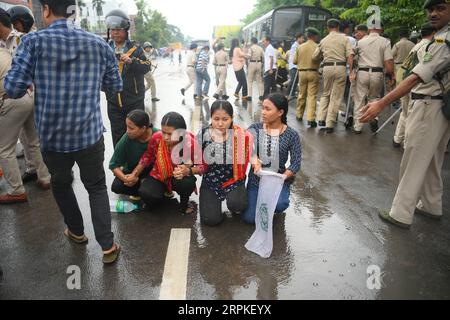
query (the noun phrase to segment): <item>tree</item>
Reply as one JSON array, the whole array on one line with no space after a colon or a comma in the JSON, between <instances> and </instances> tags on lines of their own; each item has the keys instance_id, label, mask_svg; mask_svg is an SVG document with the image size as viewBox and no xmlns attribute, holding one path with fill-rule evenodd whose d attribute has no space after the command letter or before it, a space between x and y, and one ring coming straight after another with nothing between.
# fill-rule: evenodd
<instances>
[{"instance_id":1,"label":"tree","mask_svg":"<svg viewBox=\"0 0 450 320\"><path fill-rule=\"evenodd\" d=\"M92 0L92 6L94 10L95 8L98 17L102 16L103 14L103 10L102 8L105 3L105 1L103 0Z\"/></svg>"}]
</instances>

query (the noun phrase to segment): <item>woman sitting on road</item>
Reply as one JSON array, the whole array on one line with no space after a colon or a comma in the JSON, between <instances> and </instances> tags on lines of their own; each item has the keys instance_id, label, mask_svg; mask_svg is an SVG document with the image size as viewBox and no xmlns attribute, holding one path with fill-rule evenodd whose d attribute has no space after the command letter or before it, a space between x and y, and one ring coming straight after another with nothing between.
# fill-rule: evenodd
<instances>
[{"instance_id":1,"label":"woman sitting on road","mask_svg":"<svg viewBox=\"0 0 450 320\"><path fill-rule=\"evenodd\" d=\"M138 192L141 182L144 177L148 176L149 170L144 171L140 176L135 176L131 174L133 170L138 164L147 147L149 142L156 130L150 122L150 117L144 110L133 110L127 116L126 121L127 131L116 146L112 157L109 164L109 169L112 170L116 178L114 180L111 188L114 193L119 194L127 195L131 196L132 200L137 200Z\"/></svg>"},{"instance_id":2,"label":"woman sitting on road","mask_svg":"<svg viewBox=\"0 0 450 320\"><path fill-rule=\"evenodd\" d=\"M256 175L261 169L270 171L274 171L285 176L285 182L277 203L275 213L283 213L289 206L290 187L296 175L300 171L301 161L301 146L299 134L293 129L287 125L288 101L284 95L278 93L274 93L264 100L262 108L262 123L257 123L250 126L248 130L254 137L254 156L258 159L252 160L253 172L251 169L247 186L248 204L248 208L243 214L243 220L254 225L257 202L259 183L259 179ZM290 156L290 166L286 169L287 160Z\"/></svg>"},{"instance_id":3,"label":"woman sitting on road","mask_svg":"<svg viewBox=\"0 0 450 320\"><path fill-rule=\"evenodd\" d=\"M204 172L197 172L203 175L202 184L200 190L200 214L201 222L207 225L217 225L222 222L223 218L222 207L222 201L226 200L228 209L234 213L242 213L247 207L247 193L245 187L246 173L249 162L252 144L252 136L245 130L233 124L233 107L229 102L222 100L216 100L211 107L211 125L201 130L197 138L198 142L202 145L204 168Z\"/></svg>"},{"instance_id":4,"label":"woman sitting on road","mask_svg":"<svg viewBox=\"0 0 450 320\"><path fill-rule=\"evenodd\" d=\"M195 147L196 143L194 135L186 131L187 126L183 117L179 114L175 112L170 112L163 117L161 124L161 131L154 134L148 145L147 149L143 155L139 163L133 172L134 177L139 177L145 169L153 166L148 177L143 181L139 190L139 194L148 207L152 208L164 200L166 194L171 194L173 190L180 195L180 200L181 212L184 214L190 214L194 212L194 208L188 208L189 198L196 188L196 179L192 171L194 163L201 163L201 155L195 155L195 151L200 151L200 147Z\"/></svg>"}]
</instances>

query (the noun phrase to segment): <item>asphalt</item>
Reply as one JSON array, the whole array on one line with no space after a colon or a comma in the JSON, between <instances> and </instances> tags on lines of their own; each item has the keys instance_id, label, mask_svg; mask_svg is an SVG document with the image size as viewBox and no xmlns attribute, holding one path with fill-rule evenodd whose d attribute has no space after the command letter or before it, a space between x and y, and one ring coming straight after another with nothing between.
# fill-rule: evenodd
<instances>
[{"instance_id":1,"label":"asphalt","mask_svg":"<svg viewBox=\"0 0 450 320\"><path fill-rule=\"evenodd\" d=\"M346 130L341 121L335 134L325 134L295 120L295 102L290 105L289 124L301 134L303 155L301 172L292 187L291 205L286 213L275 218L273 235L274 247L270 259L264 259L245 249L244 245L254 231L254 227L246 224L237 216L225 211L227 217L219 227L207 227L200 225L198 216L181 216L176 209L177 197L160 207L126 215L112 214L112 226L116 239L123 249L118 262L105 268L101 260L101 250L95 240L91 219L87 193L83 187L76 166L74 187L85 220L86 234L90 240L87 246L75 246L63 236L64 223L50 191L42 191L32 183L26 186L29 197L29 203L0 207L0 266L4 273L0 283L0 299L158 299L160 292L171 228L191 228L191 233L186 296L188 300L216 299L450 299L450 160L447 154L443 170L444 186L444 216L439 222L417 215L411 230L403 230L386 224L377 217L378 209L389 209L397 186L401 151L392 148L393 125L389 124L380 135L373 137L367 127L360 137ZM159 66L155 73L160 101L152 104L149 93L145 103L156 127L168 111L180 112L194 132L209 121L209 108L214 99L195 105L190 88L184 100L179 90L187 79L183 67L169 65L169 60L159 60ZM239 103L235 103L236 123L246 126L259 119L259 107L256 102ZM68 266L77 265L81 271L81 290L68 290ZM369 271L374 268L381 272L381 289L368 288ZM105 136L107 146L105 168L112 153L111 135L108 131ZM233 93L235 78L230 67L228 78L228 91ZM105 100L102 96L102 108L106 126L109 130ZM0 193L6 192L5 180L0 181ZM113 175L107 170L108 186L112 183ZM210 97L216 88L212 80ZM191 200L198 203L198 196L194 195ZM392 110L388 110L381 119L386 118ZM110 192L110 199L119 198Z\"/></svg>"}]
</instances>

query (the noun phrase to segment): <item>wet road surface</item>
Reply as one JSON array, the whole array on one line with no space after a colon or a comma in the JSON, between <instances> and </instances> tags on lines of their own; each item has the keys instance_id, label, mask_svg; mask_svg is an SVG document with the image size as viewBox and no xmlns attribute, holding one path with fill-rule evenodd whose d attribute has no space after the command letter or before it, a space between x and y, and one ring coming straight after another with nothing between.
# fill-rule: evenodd
<instances>
[{"instance_id":1,"label":"wet road surface","mask_svg":"<svg viewBox=\"0 0 450 320\"><path fill-rule=\"evenodd\" d=\"M341 121L335 134L327 135L296 121L293 101L288 123L301 134L303 152L302 171L291 189L291 205L285 214L275 217L273 255L267 260L245 250L244 245L255 229L246 224L238 217L226 212L227 217L219 227L200 226L198 216L183 216L178 213L176 198L153 210L124 215L112 214L113 231L123 250L117 264L103 267L100 248L96 243L90 218L87 193L80 182L78 168L74 168L76 180L74 186L85 221L86 233L90 240L87 246L75 246L63 236L64 224L51 193L39 190L33 183L26 186L29 196L29 203L0 207L0 265L4 273L0 286L0 299L159 299L170 232L174 228L191 228L186 299L450 299L450 160L447 154L443 172L445 191L443 220L435 221L417 215L410 232L387 225L377 217L377 208L389 209L397 184L401 151L391 148L394 126L390 125L378 136L373 138L368 129L360 137L345 129ZM149 92L145 103L155 125L159 128L161 119L168 111L177 111L185 117L189 127L195 133L209 121L209 108L214 99L195 105L190 88L184 101L179 89L187 82L183 67L169 65L169 60L160 60L155 75L160 102L151 103ZM235 106L237 124L247 125L259 119L259 107L256 102L243 104L239 101ZM81 290L67 289L67 267L77 265L81 271ZM382 286L380 290L368 288L368 271L380 269ZM112 153L111 135L108 131L105 135L107 150L105 169ZM231 67L228 76L228 91L232 95L236 82ZM105 125L109 129L104 97L102 103ZM108 186L113 182L112 172L107 171ZM6 192L3 179L0 183L0 193ZM214 79L211 84L210 97L215 92ZM198 195L190 198L198 204ZM119 198L110 192L110 199Z\"/></svg>"}]
</instances>

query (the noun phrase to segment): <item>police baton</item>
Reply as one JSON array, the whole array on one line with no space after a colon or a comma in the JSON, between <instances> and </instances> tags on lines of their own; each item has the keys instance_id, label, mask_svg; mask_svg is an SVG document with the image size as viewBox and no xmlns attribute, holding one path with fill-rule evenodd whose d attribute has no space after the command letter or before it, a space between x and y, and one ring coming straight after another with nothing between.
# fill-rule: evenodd
<instances>
[{"instance_id":1,"label":"police baton","mask_svg":"<svg viewBox=\"0 0 450 320\"><path fill-rule=\"evenodd\" d=\"M402 112L402 108L401 107L393 113L385 122L385 123L372 135L375 136L381 132L384 128L385 127L401 112Z\"/></svg>"}]
</instances>

